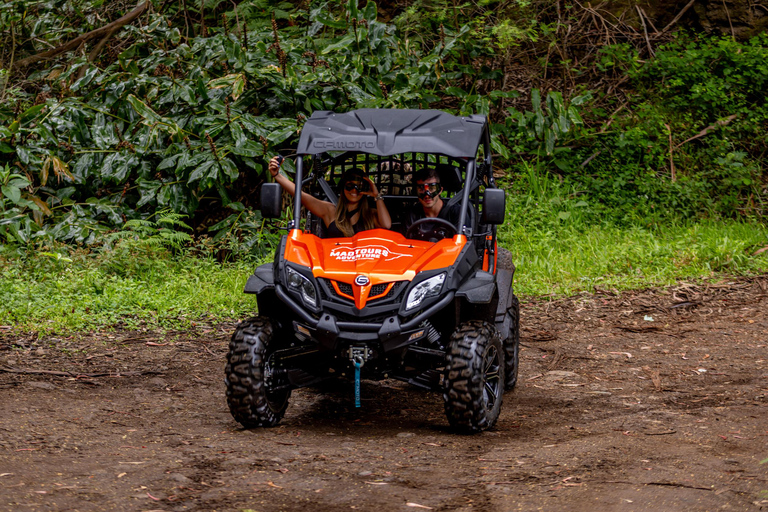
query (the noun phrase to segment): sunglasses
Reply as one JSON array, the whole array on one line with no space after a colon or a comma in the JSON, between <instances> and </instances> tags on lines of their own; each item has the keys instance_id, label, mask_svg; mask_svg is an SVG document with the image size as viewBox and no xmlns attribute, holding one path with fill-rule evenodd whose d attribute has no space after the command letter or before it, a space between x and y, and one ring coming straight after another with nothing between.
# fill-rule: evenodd
<instances>
[{"instance_id":1,"label":"sunglasses","mask_svg":"<svg viewBox=\"0 0 768 512\"><path fill-rule=\"evenodd\" d=\"M368 184L364 182L360 181L347 181L344 186L345 191L350 191L355 190L359 192L368 190Z\"/></svg>"},{"instance_id":2,"label":"sunglasses","mask_svg":"<svg viewBox=\"0 0 768 512\"><path fill-rule=\"evenodd\" d=\"M442 189L440 183L424 183L422 184L417 184L416 187L417 195L420 197L425 197L427 194L431 197L435 197Z\"/></svg>"}]
</instances>

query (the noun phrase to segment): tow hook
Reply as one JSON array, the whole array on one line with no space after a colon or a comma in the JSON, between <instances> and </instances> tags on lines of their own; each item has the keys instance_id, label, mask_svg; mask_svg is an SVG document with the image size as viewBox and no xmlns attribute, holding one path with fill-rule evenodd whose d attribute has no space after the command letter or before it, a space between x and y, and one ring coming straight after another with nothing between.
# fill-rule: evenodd
<instances>
[{"instance_id":1,"label":"tow hook","mask_svg":"<svg viewBox=\"0 0 768 512\"><path fill-rule=\"evenodd\" d=\"M371 350L367 347L357 347L351 346L348 352L350 362L352 363L355 369L354 382L355 408L361 408L361 399L360 395L361 387L361 370L364 364L371 356Z\"/></svg>"}]
</instances>

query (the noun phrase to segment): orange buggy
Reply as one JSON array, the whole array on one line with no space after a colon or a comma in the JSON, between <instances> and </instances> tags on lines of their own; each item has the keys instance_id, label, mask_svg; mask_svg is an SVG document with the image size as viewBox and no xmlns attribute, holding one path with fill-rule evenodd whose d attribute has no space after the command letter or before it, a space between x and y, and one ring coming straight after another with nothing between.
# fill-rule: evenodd
<instances>
[{"instance_id":1,"label":"orange buggy","mask_svg":"<svg viewBox=\"0 0 768 512\"><path fill-rule=\"evenodd\" d=\"M512 289L514 269L510 253L497 247L496 226L504 221L505 192L496 187L492 171L489 125L484 115L458 117L436 110L362 109L346 113L316 112L304 124L296 152L294 182L298 184L287 235L282 238L273 263L259 266L246 284L245 292L257 295L259 316L241 322L232 336L226 366L227 401L233 417L246 428L276 425L284 415L293 389L313 385L330 378L346 378L354 382L356 406L360 403L361 379L396 378L424 388L442 391L447 418L454 430L472 433L493 427L499 416L504 391L514 388L517 381L519 352L519 303ZM323 238L324 223L302 208L300 195L306 193L335 203L340 176L351 167L364 167L383 195L393 221L392 230L372 229L348 238ZM461 215L456 226L440 218L425 218L407 226L406 213L416 202L413 174L424 167L437 170L449 206L459 204ZM282 190L275 182L261 186L262 214L266 217L280 217L282 208Z\"/></svg>"}]
</instances>

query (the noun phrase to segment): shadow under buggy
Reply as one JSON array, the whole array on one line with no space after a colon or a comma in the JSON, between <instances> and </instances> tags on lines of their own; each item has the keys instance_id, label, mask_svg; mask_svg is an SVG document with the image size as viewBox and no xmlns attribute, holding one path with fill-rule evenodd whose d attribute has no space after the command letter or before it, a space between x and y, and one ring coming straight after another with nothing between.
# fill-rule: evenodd
<instances>
[{"instance_id":1,"label":"shadow under buggy","mask_svg":"<svg viewBox=\"0 0 768 512\"><path fill-rule=\"evenodd\" d=\"M307 120L300 137L295 165L285 166L294 171L298 190L292 202L289 233L282 239L273 263L256 268L244 290L257 295L259 315L238 324L230 345L226 368L227 400L234 418L246 427L273 426L284 416L292 389L311 386L331 378L348 379L353 385L357 407L360 403L363 379L396 378L427 389L442 391L447 419L455 431L476 432L492 427L499 416L504 390L513 389L517 381L519 352L519 303L512 290L514 269L509 252L496 247L496 226L504 220L505 192L496 187L492 172L489 129L485 116L456 116L431 110L365 109L346 113L316 112ZM392 230L372 229L347 238L325 238L324 222L301 207L301 194L307 193L336 204L341 176L351 168L362 169L377 185L393 220ZM414 189L415 172L432 168L440 178L446 206L459 209L457 225L438 219L421 219L410 225L409 216L419 205ZM281 216L283 196L279 184L265 184L262 188L262 212L265 217Z\"/></svg>"}]
</instances>

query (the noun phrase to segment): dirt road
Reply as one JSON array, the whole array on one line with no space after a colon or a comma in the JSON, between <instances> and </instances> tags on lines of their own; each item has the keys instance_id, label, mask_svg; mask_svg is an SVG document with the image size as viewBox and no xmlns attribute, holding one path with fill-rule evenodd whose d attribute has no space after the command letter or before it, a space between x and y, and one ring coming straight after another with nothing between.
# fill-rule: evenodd
<instances>
[{"instance_id":1,"label":"dirt road","mask_svg":"<svg viewBox=\"0 0 768 512\"><path fill-rule=\"evenodd\" d=\"M363 408L355 411L350 386L295 391L285 420L278 428L244 431L230 417L224 397L223 366L231 325L201 326L195 331L160 335L150 332L108 332L62 338L0 333L0 511L186 511L460 510L465 511L567 510L572 511L768 510L768 450L768 279L764 278L632 293L597 292L554 302L530 301L522 303L523 344L520 385L505 397L501 418L494 430L473 437L450 434L439 397L395 381L363 382Z\"/></svg>"}]
</instances>

